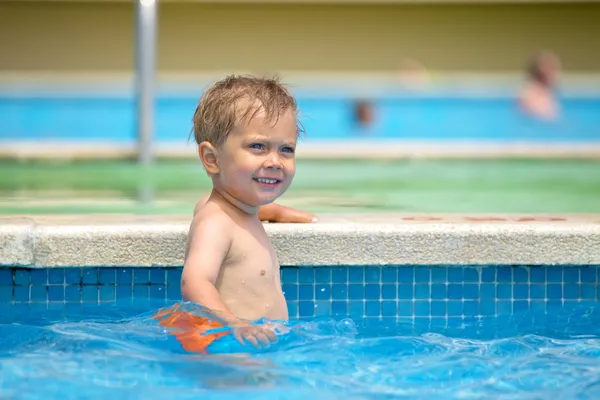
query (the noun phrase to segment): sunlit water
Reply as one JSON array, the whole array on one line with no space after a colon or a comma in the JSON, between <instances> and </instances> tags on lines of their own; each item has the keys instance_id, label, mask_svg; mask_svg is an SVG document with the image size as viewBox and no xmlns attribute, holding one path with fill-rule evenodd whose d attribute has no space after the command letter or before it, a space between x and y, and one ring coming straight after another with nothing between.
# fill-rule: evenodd
<instances>
[{"instance_id":1,"label":"sunlit water","mask_svg":"<svg viewBox=\"0 0 600 400\"><path fill-rule=\"evenodd\" d=\"M255 351L245 356L185 354L151 316L163 304L139 302L129 305L72 306L59 305L52 308L28 306L7 306L0 309L0 398L5 399L244 399L354 399L600 399L600 311L594 302L543 314L530 312L521 314L451 322L423 320L355 320L340 318L322 318L290 323L291 332L281 336L279 343L266 350Z\"/></svg>"}]
</instances>

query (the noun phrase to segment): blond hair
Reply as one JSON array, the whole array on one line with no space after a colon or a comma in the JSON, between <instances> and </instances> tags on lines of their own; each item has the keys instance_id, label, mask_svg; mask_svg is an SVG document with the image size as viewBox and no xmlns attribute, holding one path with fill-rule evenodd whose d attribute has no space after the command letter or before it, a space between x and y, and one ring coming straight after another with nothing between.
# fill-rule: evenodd
<instances>
[{"instance_id":1,"label":"blond hair","mask_svg":"<svg viewBox=\"0 0 600 400\"><path fill-rule=\"evenodd\" d=\"M197 144L206 141L217 147L223 144L230 132L241 124L247 123L261 111L265 113L265 121L276 122L281 115L290 109L298 119L298 109L296 101L286 87L279 82L278 78L261 78L250 76L230 75L212 85L202 96L193 116L193 134ZM299 120L296 127L299 135L303 130Z\"/></svg>"}]
</instances>

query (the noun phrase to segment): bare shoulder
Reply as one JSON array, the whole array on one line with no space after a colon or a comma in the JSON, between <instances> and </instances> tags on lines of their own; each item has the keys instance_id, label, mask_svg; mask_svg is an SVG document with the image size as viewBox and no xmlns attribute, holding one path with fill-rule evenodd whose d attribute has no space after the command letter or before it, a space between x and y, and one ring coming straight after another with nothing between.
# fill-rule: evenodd
<instances>
[{"instance_id":1,"label":"bare shoulder","mask_svg":"<svg viewBox=\"0 0 600 400\"><path fill-rule=\"evenodd\" d=\"M224 252L230 247L234 224L231 218L219 207L209 202L200 207L193 217L188 233L187 247L186 252L186 259L197 251L202 252L208 248L212 251L217 248Z\"/></svg>"}]
</instances>

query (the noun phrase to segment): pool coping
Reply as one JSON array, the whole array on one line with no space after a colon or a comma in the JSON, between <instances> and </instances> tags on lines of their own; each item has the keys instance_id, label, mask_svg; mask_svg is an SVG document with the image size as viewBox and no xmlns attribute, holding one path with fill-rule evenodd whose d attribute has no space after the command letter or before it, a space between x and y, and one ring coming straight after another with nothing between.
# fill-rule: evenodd
<instances>
[{"instance_id":1,"label":"pool coping","mask_svg":"<svg viewBox=\"0 0 600 400\"><path fill-rule=\"evenodd\" d=\"M265 228L276 250L281 266L450 265L600 265L600 214L544 215L467 215L399 214L385 214L321 215L318 224L289 224L265 223ZM95 214L91 215L17 215L0 217L0 266L36 268L71 267L182 267L190 215L143 215Z\"/></svg>"}]
</instances>

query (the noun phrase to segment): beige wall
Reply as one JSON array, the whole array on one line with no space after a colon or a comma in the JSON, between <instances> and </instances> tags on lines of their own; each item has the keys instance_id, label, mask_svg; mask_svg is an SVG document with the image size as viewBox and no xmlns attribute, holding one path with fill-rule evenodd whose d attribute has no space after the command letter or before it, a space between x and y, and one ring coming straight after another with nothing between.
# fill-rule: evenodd
<instances>
[{"instance_id":1,"label":"beige wall","mask_svg":"<svg viewBox=\"0 0 600 400\"><path fill-rule=\"evenodd\" d=\"M184 3L162 5L160 9L159 67L162 72L190 71L247 70L259 72L301 70L389 71L395 68L402 57L415 57L432 69L452 71L459 70L482 71L520 69L531 53L541 48L552 48L560 54L566 70L574 72L600 72L600 54L598 43L600 36L600 4L512 5L446 5L426 6L404 5L219 5ZM49 71L122 71L133 67L135 18L133 5L126 3L78 3L4 2L0 3L0 71L30 70Z\"/></svg>"}]
</instances>

